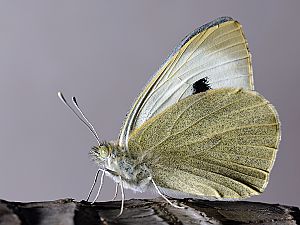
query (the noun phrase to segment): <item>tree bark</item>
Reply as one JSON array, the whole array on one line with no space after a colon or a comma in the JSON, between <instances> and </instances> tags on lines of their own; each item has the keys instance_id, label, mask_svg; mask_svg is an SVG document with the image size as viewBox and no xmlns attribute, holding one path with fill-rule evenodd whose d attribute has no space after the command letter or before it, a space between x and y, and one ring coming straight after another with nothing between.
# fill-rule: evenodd
<instances>
[{"instance_id":1,"label":"tree bark","mask_svg":"<svg viewBox=\"0 0 300 225\"><path fill-rule=\"evenodd\" d=\"M144 225L161 224L183 225L190 224L207 224L211 225L218 224L228 224L232 225L241 224L258 224L271 225L300 224L300 211L298 207L287 206L276 204L270 204L255 202L238 201L234 202L222 201L212 201L193 199L183 199L171 200L180 205L185 207L185 209L174 208L162 199L158 198L157 199L129 200L125 201L125 206L123 214L120 217L116 217L120 210L120 201L108 202L100 202L93 204L83 201L78 203L72 199L63 199L54 201L25 203L15 202L11 202L0 200L0 225L58 225L82 225L87 224L91 225L128 224L140 224Z\"/></svg>"}]
</instances>

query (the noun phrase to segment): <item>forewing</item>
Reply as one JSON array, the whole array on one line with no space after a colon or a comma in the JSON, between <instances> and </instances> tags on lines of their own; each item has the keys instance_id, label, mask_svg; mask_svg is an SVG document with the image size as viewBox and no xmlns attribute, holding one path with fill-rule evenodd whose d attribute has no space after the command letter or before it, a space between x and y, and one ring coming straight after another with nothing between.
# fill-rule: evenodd
<instances>
[{"instance_id":1,"label":"forewing","mask_svg":"<svg viewBox=\"0 0 300 225\"><path fill-rule=\"evenodd\" d=\"M197 29L187 36L172 53L155 75L138 98L127 116L120 134L119 141L119 145L127 147L128 138L131 131L143 124L147 120L161 112L169 106L175 104L181 99L196 93L205 91L208 89L213 89L227 87L241 87L247 89L253 89L253 84L251 58L248 48L247 42L245 38L240 24L227 17L222 17Z\"/></svg>"},{"instance_id":2,"label":"forewing","mask_svg":"<svg viewBox=\"0 0 300 225\"><path fill-rule=\"evenodd\" d=\"M145 122L142 126L133 131L129 140L129 152L142 163L146 163L152 171L154 181L160 186L178 191L201 196L209 196L219 198L243 198L261 193L267 185L270 172L274 162L280 138L280 130L278 117L276 111L269 102L256 92L243 89L222 88L190 96L171 106L163 112Z\"/></svg>"}]
</instances>

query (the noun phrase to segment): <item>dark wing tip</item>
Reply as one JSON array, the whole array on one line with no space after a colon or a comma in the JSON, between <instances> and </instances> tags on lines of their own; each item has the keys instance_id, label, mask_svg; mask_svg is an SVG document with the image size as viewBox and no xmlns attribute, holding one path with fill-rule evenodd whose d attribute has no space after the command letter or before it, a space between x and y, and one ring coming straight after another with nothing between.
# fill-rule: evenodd
<instances>
[{"instance_id":1,"label":"dark wing tip","mask_svg":"<svg viewBox=\"0 0 300 225\"><path fill-rule=\"evenodd\" d=\"M177 48L179 47L180 48L194 36L201 32L210 28L226 22L229 21L233 21L233 18L226 16L222 17L220 17L216 19L201 26L190 33L184 38Z\"/></svg>"}]
</instances>

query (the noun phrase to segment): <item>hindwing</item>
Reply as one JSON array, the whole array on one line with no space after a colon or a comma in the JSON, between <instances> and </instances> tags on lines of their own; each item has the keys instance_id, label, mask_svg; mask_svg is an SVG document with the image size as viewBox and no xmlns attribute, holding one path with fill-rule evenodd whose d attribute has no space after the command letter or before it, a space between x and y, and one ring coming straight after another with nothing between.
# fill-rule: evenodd
<instances>
[{"instance_id":1,"label":"hindwing","mask_svg":"<svg viewBox=\"0 0 300 225\"><path fill-rule=\"evenodd\" d=\"M154 181L161 187L200 196L209 196L217 198L243 198L261 193L267 185L280 140L280 129L278 116L274 108L264 97L253 91L233 88L222 88L193 95L183 99L147 121L131 133L128 144L129 150L133 157L140 160L140 163L144 163L151 169Z\"/></svg>"}]
</instances>

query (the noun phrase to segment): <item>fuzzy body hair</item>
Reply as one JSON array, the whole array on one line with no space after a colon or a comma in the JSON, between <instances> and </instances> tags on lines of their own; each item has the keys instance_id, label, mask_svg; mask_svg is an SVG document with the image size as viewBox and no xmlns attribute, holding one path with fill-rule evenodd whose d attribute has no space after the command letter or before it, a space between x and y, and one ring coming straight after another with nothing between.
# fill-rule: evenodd
<instances>
[{"instance_id":1,"label":"fuzzy body hair","mask_svg":"<svg viewBox=\"0 0 300 225\"><path fill-rule=\"evenodd\" d=\"M124 186L124 188L131 189L138 192L143 192L147 190L151 185L152 174L150 170L146 165L146 164L142 162L138 159L134 158L130 155L128 151L126 151L117 145L112 142L110 143L104 143L106 148L110 149L110 153L108 157L104 160L99 157L96 149L91 149L91 154L98 165L105 168L108 172L108 176L112 178L115 182L120 183L122 179Z\"/></svg>"}]
</instances>

